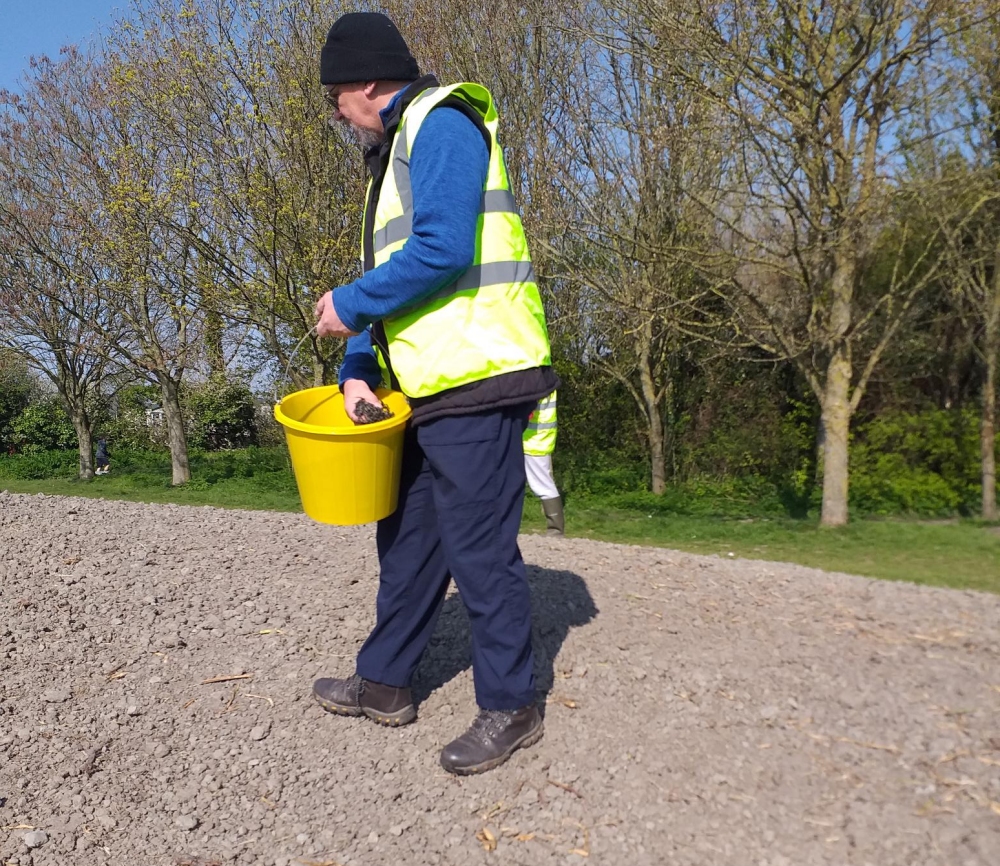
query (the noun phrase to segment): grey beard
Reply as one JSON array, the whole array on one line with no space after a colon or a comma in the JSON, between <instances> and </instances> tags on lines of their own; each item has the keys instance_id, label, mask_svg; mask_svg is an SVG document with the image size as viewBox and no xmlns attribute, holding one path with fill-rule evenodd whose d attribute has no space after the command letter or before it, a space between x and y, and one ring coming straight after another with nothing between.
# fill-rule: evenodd
<instances>
[{"instance_id":1,"label":"grey beard","mask_svg":"<svg viewBox=\"0 0 1000 866\"><path fill-rule=\"evenodd\" d=\"M384 134L360 127L345 121L330 123L346 144L366 150L371 147L381 144L384 139Z\"/></svg>"},{"instance_id":2,"label":"grey beard","mask_svg":"<svg viewBox=\"0 0 1000 866\"><path fill-rule=\"evenodd\" d=\"M363 148L369 148L381 144L384 139L384 132L377 132L367 129L358 127L354 127L354 132L357 139Z\"/></svg>"}]
</instances>

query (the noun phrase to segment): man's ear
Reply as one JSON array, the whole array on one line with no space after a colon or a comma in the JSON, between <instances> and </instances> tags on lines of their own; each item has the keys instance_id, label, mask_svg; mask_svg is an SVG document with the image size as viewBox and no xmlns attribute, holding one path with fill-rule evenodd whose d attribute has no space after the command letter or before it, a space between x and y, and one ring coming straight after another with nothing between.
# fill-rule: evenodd
<instances>
[{"instance_id":1,"label":"man's ear","mask_svg":"<svg viewBox=\"0 0 1000 866\"><path fill-rule=\"evenodd\" d=\"M377 81L368 81L363 84L363 92L366 97L370 99L377 95L378 83Z\"/></svg>"}]
</instances>

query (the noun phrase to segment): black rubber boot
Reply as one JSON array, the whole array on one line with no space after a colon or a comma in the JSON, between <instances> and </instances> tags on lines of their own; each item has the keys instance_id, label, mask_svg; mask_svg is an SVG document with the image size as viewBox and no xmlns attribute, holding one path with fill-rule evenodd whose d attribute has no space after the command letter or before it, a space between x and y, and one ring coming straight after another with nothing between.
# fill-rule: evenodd
<instances>
[{"instance_id":1,"label":"black rubber boot","mask_svg":"<svg viewBox=\"0 0 1000 866\"><path fill-rule=\"evenodd\" d=\"M346 679L324 678L316 680L313 686L313 694L321 706L328 711L339 715L358 716L364 715L380 724L394 727L406 724L416 719L416 710L413 704L410 688L393 687L366 680L356 674Z\"/></svg>"},{"instance_id":2,"label":"black rubber boot","mask_svg":"<svg viewBox=\"0 0 1000 866\"><path fill-rule=\"evenodd\" d=\"M440 763L447 771L459 775L471 775L485 772L498 766L508 760L515 750L533 745L543 736L543 721L537 706L531 705L514 711L481 710L469 729L461 736L446 746L441 752Z\"/></svg>"},{"instance_id":3,"label":"black rubber boot","mask_svg":"<svg viewBox=\"0 0 1000 866\"><path fill-rule=\"evenodd\" d=\"M548 499L542 499L541 502L547 525L546 534L551 535L564 535L564 514L561 496Z\"/></svg>"}]
</instances>

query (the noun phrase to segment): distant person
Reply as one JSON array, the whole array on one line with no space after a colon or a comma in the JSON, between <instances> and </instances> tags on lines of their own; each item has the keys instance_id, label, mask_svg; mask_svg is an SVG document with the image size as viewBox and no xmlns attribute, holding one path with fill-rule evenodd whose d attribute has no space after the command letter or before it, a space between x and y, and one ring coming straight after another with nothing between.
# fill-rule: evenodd
<instances>
[{"instance_id":1,"label":"distant person","mask_svg":"<svg viewBox=\"0 0 1000 866\"><path fill-rule=\"evenodd\" d=\"M546 522L546 535L564 535L564 513L562 499L554 479L552 467L552 456L555 446L557 434L557 393L554 391L540 401L530 416L523 438L526 476L530 489L540 499Z\"/></svg>"},{"instance_id":2,"label":"distant person","mask_svg":"<svg viewBox=\"0 0 1000 866\"><path fill-rule=\"evenodd\" d=\"M106 439L102 437L98 439L96 451L96 475L106 475L110 470L110 462Z\"/></svg>"}]
</instances>

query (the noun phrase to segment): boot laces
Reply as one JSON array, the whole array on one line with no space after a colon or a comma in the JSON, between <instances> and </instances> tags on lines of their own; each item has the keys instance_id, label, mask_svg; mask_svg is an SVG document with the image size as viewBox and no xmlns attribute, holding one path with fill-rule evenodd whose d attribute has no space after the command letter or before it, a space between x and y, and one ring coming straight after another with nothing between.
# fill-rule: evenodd
<instances>
[{"instance_id":1,"label":"boot laces","mask_svg":"<svg viewBox=\"0 0 1000 866\"><path fill-rule=\"evenodd\" d=\"M354 674L347 679L347 694L354 700L359 701L364 690L365 680L358 674Z\"/></svg>"},{"instance_id":2,"label":"boot laces","mask_svg":"<svg viewBox=\"0 0 1000 866\"><path fill-rule=\"evenodd\" d=\"M481 709L478 715L472 724L470 732L485 744L489 744L507 728L511 721L510 713L499 710L491 710Z\"/></svg>"}]
</instances>

